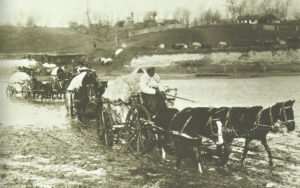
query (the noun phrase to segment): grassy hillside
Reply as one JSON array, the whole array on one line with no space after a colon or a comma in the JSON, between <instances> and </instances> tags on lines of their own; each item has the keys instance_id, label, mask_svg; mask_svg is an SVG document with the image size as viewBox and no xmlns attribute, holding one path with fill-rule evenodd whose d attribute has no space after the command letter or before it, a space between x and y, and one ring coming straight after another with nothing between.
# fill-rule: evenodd
<instances>
[{"instance_id":1,"label":"grassy hillside","mask_svg":"<svg viewBox=\"0 0 300 188\"><path fill-rule=\"evenodd\" d=\"M178 29L163 31L164 32L152 33L133 37L124 41L130 45L128 46L151 47L156 47L163 42L168 47L175 43L185 43L200 42L206 44L214 45L221 41L225 41L231 46L235 47L242 46L253 45L256 40L264 41L262 40L274 40L278 37L283 40L285 40L290 36L300 36L299 32L286 30L287 31L274 32L276 31L270 31L254 30L252 25L242 24L238 24L236 25L223 25L203 26L195 28L183 29Z\"/></svg>"},{"instance_id":2,"label":"grassy hillside","mask_svg":"<svg viewBox=\"0 0 300 188\"><path fill-rule=\"evenodd\" d=\"M215 49L200 49L196 50L191 48L180 50L173 49L171 44L180 43L190 44L193 42L199 42L208 46L215 47L218 42L223 41L227 42L231 48L221 49L217 49L223 51L246 51L250 49L249 46L254 46L253 50L273 50L273 48L268 46L255 46L257 40L261 41L274 40L278 37L283 40L290 36L300 36L299 32L284 31L276 32L258 30L254 30L251 25L215 25L213 26L203 26L195 28L183 29L176 29L136 36L128 38L124 38L120 40L120 44L125 43L127 46L121 54L114 58L114 63L109 66L101 66L98 61L93 61L100 57L113 57L114 51L120 47L115 45L115 41L97 42L97 47L94 48L93 43L94 41L92 36L77 33L66 28L55 28L37 27L33 28L13 27L0 27L0 54L13 53L33 53L44 52L42 53L53 52L66 53L70 52L85 53L89 54L89 58L91 65L103 73L112 74L125 71L124 66L130 62L135 57L141 55L164 54L189 53L209 53L217 50ZM159 50L158 45L164 43L167 47Z\"/></svg>"},{"instance_id":3,"label":"grassy hillside","mask_svg":"<svg viewBox=\"0 0 300 188\"><path fill-rule=\"evenodd\" d=\"M4 27L0 27L0 53L24 53L31 52L29 53L40 52L88 52L92 50L93 46L93 42L92 38L86 35L80 34L72 31L66 28L56 28L36 27L32 28L16 27L2 26Z\"/></svg>"}]
</instances>

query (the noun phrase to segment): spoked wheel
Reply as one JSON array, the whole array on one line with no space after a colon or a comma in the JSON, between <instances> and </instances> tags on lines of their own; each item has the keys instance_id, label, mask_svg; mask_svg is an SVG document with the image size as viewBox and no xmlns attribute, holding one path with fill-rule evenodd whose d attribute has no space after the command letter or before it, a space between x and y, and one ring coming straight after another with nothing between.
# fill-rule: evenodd
<instances>
[{"instance_id":1,"label":"spoked wheel","mask_svg":"<svg viewBox=\"0 0 300 188\"><path fill-rule=\"evenodd\" d=\"M125 130L126 132L126 136L125 137L128 148L131 152L134 152L142 154L146 153L152 149L154 144L155 136L154 134L151 126L147 125L147 121L148 122L151 120L150 115L146 108L142 105L137 105L132 108L129 111L126 118L126 126Z\"/></svg>"},{"instance_id":2,"label":"spoked wheel","mask_svg":"<svg viewBox=\"0 0 300 188\"><path fill-rule=\"evenodd\" d=\"M9 98L14 98L16 96L17 92L15 88L11 86L8 86L6 90L6 96Z\"/></svg>"},{"instance_id":3,"label":"spoked wheel","mask_svg":"<svg viewBox=\"0 0 300 188\"><path fill-rule=\"evenodd\" d=\"M30 90L28 86L26 85L25 84L22 88L21 93L22 93L22 97L25 98L29 98L30 96Z\"/></svg>"},{"instance_id":4,"label":"spoked wheel","mask_svg":"<svg viewBox=\"0 0 300 188\"><path fill-rule=\"evenodd\" d=\"M106 107L103 107L98 111L97 116L97 132L99 141L105 145L106 146L111 147L113 144L113 138L114 140L113 132L112 128L113 122L112 118L109 112Z\"/></svg>"}]
</instances>

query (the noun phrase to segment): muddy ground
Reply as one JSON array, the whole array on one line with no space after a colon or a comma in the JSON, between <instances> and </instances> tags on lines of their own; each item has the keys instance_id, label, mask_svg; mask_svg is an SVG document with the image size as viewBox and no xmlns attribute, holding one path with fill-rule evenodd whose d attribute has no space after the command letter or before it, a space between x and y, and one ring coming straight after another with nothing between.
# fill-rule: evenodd
<instances>
[{"instance_id":1,"label":"muddy ground","mask_svg":"<svg viewBox=\"0 0 300 188\"><path fill-rule=\"evenodd\" d=\"M268 167L267 156L261 145L254 141L245 166L240 165L241 151L242 140L237 140L227 169L219 168L215 165L216 157L209 157L203 152L203 163L204 173L200 175L190 160L185 160L180 169L174 169L175 158L171 155L167 156L168 161L161 160L157 149L148 155L134 155L126 151L121 144L115 145L111 150L97 143L96 131L94 123L85 126L75 121L72 126L64 128L55 127L47 129L31 126L21 127L0 125L0 169L1 187L107 187L297 187L300 183L299 177L300 173L299 131L287 134L270 135L269 139L272 151L275 157L273 168Z\"/></svg>"},{"instance_id":2,"label":"muddy ground","mask_svg":"<svg viewBox=\"0 0 300 188\"><path fill-rule=\"evenodd\" d=\"M93 121L86 125L81 124L75 119L71 119L66 116L66 110L63 102L44 101L36 102L20 100L16 101L9 100L5 95L6 80L0 80L0 188L13 187L17 188L24 187L143 187L179 187L273 187L300 187L300 129L298 124L300 120L299 95L299 87L296 83L300 81L300 76L289 77L258 78L246 79L213 79L164 81L169 86L179 88L178 96L199 100L199 104L185 103L181 100L176 100L177 106L205 106L212 105L237 106L261 105L268 107L276 102L291 99L296 99L294 111L296 123L296 130L290 133L269 134L268 139L270 147L274 156L274 168L269 168L267 154L260 142L252 142L250 151L247 157L245 167L240 164L242 153L243 138L235 140L233 150L227 168L220 168L215 165L218 159L214 156L210 156L203 152L202 159L203 173L199 174L195 164L188 159L184 160L180 169L175 169L175 155L167 155L167 161L162 160L157 149L146 155L135 155L127 151L121 143L115 144L112 150L97 143L96 129Z\"/></svg>"}]
</instances>

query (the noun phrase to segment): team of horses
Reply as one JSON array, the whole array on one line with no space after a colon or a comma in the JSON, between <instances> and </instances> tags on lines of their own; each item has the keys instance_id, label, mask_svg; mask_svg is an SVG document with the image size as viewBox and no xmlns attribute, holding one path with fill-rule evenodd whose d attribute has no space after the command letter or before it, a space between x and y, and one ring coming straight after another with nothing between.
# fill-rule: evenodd
<instances>
[{"instance_id":1,"label":"team of horses","mask_svg":"<svg viewBox=\"0 0 300 188\"><path fill-rule=\"evenodd\" d=\"M245 143L241 163L243 164L249 149L249 145L252 140L259 140L267 151L269 159L269 165L273 166L272 154L266 137L269 132L278 132L285 127L289 131L295 130L295 124L293 106L295 100L290 100L274 104L270 107L264 108L262 106L244 107L223 107L215 108L206 107L186 108L182 110L171 108L161 104L163 95L158 93L156 97L144 97L143 101L145 101L144 105L151 114L153 124L159 127L163 130L155 131L156 137L156 144L161 150L164 157L168 148L175 149L176 159L176 167L178 167L183 159L188 157L193 159L200 173L203 170L200 163L201 159L201 153L203 150L202 142L203 138L211 139L216 145L216 152L220 157L219 165L224 166L227 164L231 151L231 147L232 143L235 138L245 138ZM82 83L82 87L76 91L74 97L77 114L79 120L84 122L84 116L88 110L88 104L96 104L91 112L96 112L101 109L102 102L101 97L107 86L107 82L99 82L95 74L87 74Z\"/></svg>"},{"instance_id":2,"label":"team of horses","mask_svg":"<svg viewBox=\"0 0 300 188\"><path fill-rule=\"evenodd\" d=\"M232 143L235 138L245 138L245 143L241 162L243 165L249 148L249 145L252 140L259 140L267 151L269 159L269 165L273 166L272 154L266 137L269 132L277 133L278 132L285 127L289 131L295 130L295 124L293 106L295 100L289 100L287 101L277 103L267 108L263 108L262 106L244 107L230 107L211 108L207 107L187 108L180 111L173 109L168 109L157 117L159 119L154 120L157 125L162 127L167 131L161 131L157 134L161 134L159 144L163 151L172 141L175 147L176 157L176 167L179 167L180 163L184 158L188 157L193 159L197 165L199 172L202 172L200 154L203 150L202 141L203 138L208 138L216 143L216 153L220 155L220 165L224 166L228 163Z\"/></svg>"},{"instance_id":3,"label":"team of horses","mask_svg":"<svg viewBox=\"0 0 300 188\"><path fill-rule=\"evenodd\" d=\"M63 99L65 95L70 79L68 78L60 78L54 77L49 79L49 81L44 81L37 80L34 76L31 80L27 81L25 88L22 92L23 92L25 97L27 98L34 99Z\"/></svg>"}]
</instances>

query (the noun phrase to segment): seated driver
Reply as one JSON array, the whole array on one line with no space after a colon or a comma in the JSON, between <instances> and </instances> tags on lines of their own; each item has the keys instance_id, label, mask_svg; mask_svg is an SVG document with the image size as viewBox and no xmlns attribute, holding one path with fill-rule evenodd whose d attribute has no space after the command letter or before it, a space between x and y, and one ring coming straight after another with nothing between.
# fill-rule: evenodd
<instances>
[{"instance_id":1,"label":"seated driver","mask_svg":"<svg viewBox=\"0 0 300 188\"><path fill-rule=\"evenodd\" d=\"M164 91L162 87L159 82L160 82L160 78L158 74L155 73L155 67L151 67L146 69L146 73L143 74L140 79L140 90L142 94L144 101L145 106L153 113L151 114L155 114L166 109L167 107L165 100Z\"/></svg>"}]
</instances>

